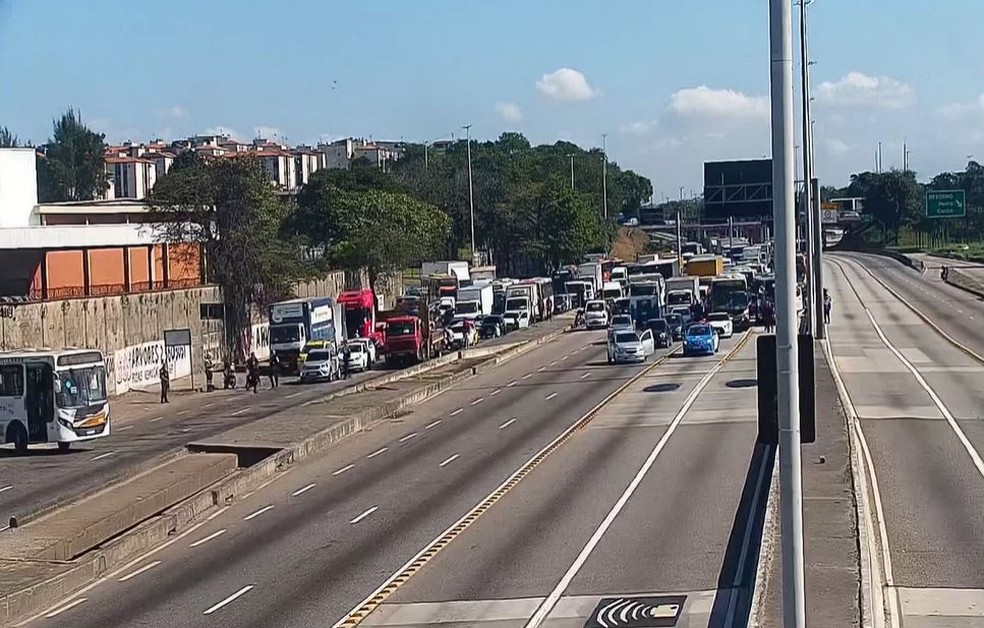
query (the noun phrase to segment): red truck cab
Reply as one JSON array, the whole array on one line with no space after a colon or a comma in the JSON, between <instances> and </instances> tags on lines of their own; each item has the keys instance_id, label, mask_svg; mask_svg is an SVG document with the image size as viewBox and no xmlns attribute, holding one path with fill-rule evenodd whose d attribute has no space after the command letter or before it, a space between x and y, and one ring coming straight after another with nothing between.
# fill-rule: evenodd
<instances>
[{"instance_id":1,"label":"red truck cab","mask_svg":"<svg viewBox=\"0 0 984 628\"><path fill-rule=\"evenodd\" d=\"M384 343L384 336L377 329L377 322L374 293L368 289L342 292L336 299L337 303L343 305L345 312L346 329L348 338L355 338L359 337L371 339L377 347L382 347Z\"/></svg>"},{"instance_id":2,"label":"red truck cab","mask_svg":"<svg viewBox=\"0 0 984 628\"><path fill-rule=\"evenodd\" d=\"M423 333L420 319L416 316L404 314L387 317L385 327L385 338L384 349L388 363L391 360L402 362L422 362L425 358Z\"/></svg>"}]
</instances>

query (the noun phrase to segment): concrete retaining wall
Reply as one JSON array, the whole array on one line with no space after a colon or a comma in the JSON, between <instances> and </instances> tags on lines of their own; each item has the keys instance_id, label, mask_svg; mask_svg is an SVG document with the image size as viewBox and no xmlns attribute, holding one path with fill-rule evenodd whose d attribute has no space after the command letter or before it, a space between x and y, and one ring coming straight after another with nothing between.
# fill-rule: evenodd
<instances>
[{"instance_id":1,"label":"concrete retaining wall","mask_svg":"<svg viewBox=\"0 0 984 628\"><path fill-rule=\"evenodd\" d=\"M126 356L145 355L147 343L162 343L164 331L172 329L191 329L192 345L189 355L172 364L172 379L195 372L197 385L203 382L204 348L217 346L225 336L222 321L201 319L201 304L222 302L221 291L216 285L198 288L106 297L83 298L8 305L0 318L0 350L6 351L34 347L84 347L101 349L106 357L110 375L107 379L111 395L142 387L146 378L141 376L135 384L130 376L136 364ZM335 296L346 289L367 286L365 274L336 271L322 278L301 283L294 288L297 296ZM379 283L387 302L392 302L402 291L402 276L393 276ZM251 333L253 345L262 353L265 342L265 316L260 315Z\"/></svg>"}]
</instances>

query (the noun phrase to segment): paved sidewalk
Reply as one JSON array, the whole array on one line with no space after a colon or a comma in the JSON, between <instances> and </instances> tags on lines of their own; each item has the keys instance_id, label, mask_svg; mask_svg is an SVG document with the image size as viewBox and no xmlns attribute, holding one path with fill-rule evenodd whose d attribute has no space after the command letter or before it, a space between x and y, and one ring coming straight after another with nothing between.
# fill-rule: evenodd
<instances>
[{"instance_id":1,"label":"paved sidewalk","mask_svg":"<svg viewBox=\"0 0 984 628\"><path fill-rule=\"evenodd\" d=\"M805 577L807 626L851 628L860 626L860 559L858 551L858 532L853 487L849 433L833 377L822 350L818 346L815 355L817 420L817 441L802 447L804 507ZM770 539L763 537L763 544L771 543L760 567L765 576L760 584L761 605L757 624L753 618L752 625L764 628L778 628L782 626L782 592L778 495L774 495L770 501L772 522L763 535L772 534ZM778 490L778 483L773 483L773 490Z\"/></svg>"}]
</instances>

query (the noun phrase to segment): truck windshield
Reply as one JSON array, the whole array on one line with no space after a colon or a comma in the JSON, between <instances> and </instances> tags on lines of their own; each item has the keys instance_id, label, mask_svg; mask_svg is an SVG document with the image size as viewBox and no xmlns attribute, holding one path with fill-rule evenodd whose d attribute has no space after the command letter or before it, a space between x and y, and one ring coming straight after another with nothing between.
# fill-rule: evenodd
<instances>
[{"instance_id":1,"label":"truck windshield","mask_svg":"<svg viewBox=\"0 0 984 628\"><path fill-rule=\"evenodd\" d=\"M459 302L456 306L456 313L461 314L472 314L478 312L478 302L472 301L467 301L465 302Z\"/></svg>"},{"instance_id":2,"label":"truck windshield","mask_svg":"<svg viewBox=\"0 0 984 628\"><path fill-rule=\"evenodd\" d=\"M72 369L66 372L59 373L60 385L56 391L56 404L62 408L76 408L107 401L105 366L92 366Z\"/></svg>"},{"instance_id":3,"label":"truck windshield","mask_svg":"<svg viewBox=\"0 0 984 628\"><path fill-rule=\"evenodd\" d=\"M401 321L399 322L389 323L387 327L387 334L390 335L397 336L414 335L414 326L411 322Z\"/></svg>"},{"instance_id":4,"label":"truck windshield","mask_svg":"<svg viewBox=\"0 0 984 628\"><path fill-rule=\"evenodd\" d=\"M301 338L300 333L300 325L294 324L292 325L283 325L271 327L270 332L270 340L272 344L279 344L299 342Z\"/></svg>"},{"instance_id":5,"label":"truck windshield","mask_svg":"<svg viewBox=\"0 0 984 628\"><path fill-rule=\"evenodd\" d=\"M528 301L524 298L517 298L513 299L507 299L506 304L506 311L519 311L523 310L528 309Z\"/></svg>"},{"instance_id":6,"label":"truck windshield","mask_svg":"<svg viewBox=\"0 0 984 628\"><path fill-rule=\"evenodd\" d=\"M689 292L671 292L667 297L667 305L691 305L692 294Z\"/></svg>"},{"instance_id":7,"label":"truck windshield","mask_svg":"<svg viewBox=\"0 0 984 628\"><path fill-rule=\"evenodd\" d=\"M363 336L368 332L372 332L366 321L371 321L371 313L369 309L361 306L348 305L345 309L345 324L348 338L354 338Z\"/></svg>"}]
</instances>

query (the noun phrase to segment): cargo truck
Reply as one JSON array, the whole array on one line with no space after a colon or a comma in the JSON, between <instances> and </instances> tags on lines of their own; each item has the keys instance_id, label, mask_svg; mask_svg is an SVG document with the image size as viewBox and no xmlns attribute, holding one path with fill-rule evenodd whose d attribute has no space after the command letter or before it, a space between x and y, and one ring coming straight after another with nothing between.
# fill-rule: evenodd
<instances>
[{"instance_id":1,"label":"cargo truck","mask_svg":"<svg viewBox=\"0 0 984 628\"><path fill-rule=\"evenodd\" d=\"M468 319L472 320L492 314L494 298L494 289L491 283L481 284L459 289L455 306L454 319Z\"/></svg>"},{"instance_id":2,"label":"cargo truck","mask_svg":"<svg viewBox=\"0 0 984 628\"><path fill-rule=\"evenodd\" d=\"M581 263L578 267L579 279L591 281L595 294L600 293L604 282L602 264L598 261Z\"/></svg>"},{"instance_id":3,"label":"cargo truck","mask_svg":"<svg viewBox=\"0 0 984 628\"><path fill-rule=\"evenodd\" d=\"M330 297L309 297L274 303L268 307L268 313L270 329L270 350L280 358L283 367L290 373L298 372L300 355L307 341L335 341L339 330L336 326L334 302Z\"/></svg>"},{"instance_id":4,"label":"cargo truck","mask_svg":"<svg viewBox=\"0 0 984 628\"><path fill-rule=\"evenodd\" d=\"M381 349L383 342L382 334L376 330L376 301L373 292L368 289L341 292L336 301L344 308L345 334L347 338L369 338L377 347Z\"/></svg>"},{"instance_id":5,"label":"cargo truck","mask_svg":"<svg viewBox=\"0 0 984 628\"><path fill-rule=\"evenodd\" d=\"M409 363L419 363L440 355L447 350L442 313L439 306L440 294L438 280L433 277L422 277L419 298L414 300L403 300L395 310L379 312L378 316L384 337L384 352L386 356L387 364L393 365Z\"/></svg>"},{"instance_id":6,"label":"cargo truck","mask_svg":"<svg viewBox=\"0 0 984 628\"><path fill-rule=\"evenodd\" d=\"M690 259L686 264L686 271L687 275L695 277L713 277L722 274L724 270L724 261L721 256L713 255L707 256L696 256Z\"/></svg>"},{"instance_id":7,"label":"cargo truck","mask_svg":"<svg viewBox=\"0 0 984 628\"><path fill-rule=\"evenodd\" d=\"M454 290L471 285L472 281L469 270L469 265L467 261L436 261L434 262L424 262L421 266L421 277L438 275L454 277ZM456 296L456 294L449 294L450 291L446 291L444 296ZM445 285L449 285L446 281Z\"/></svg>"}]
</instances>

